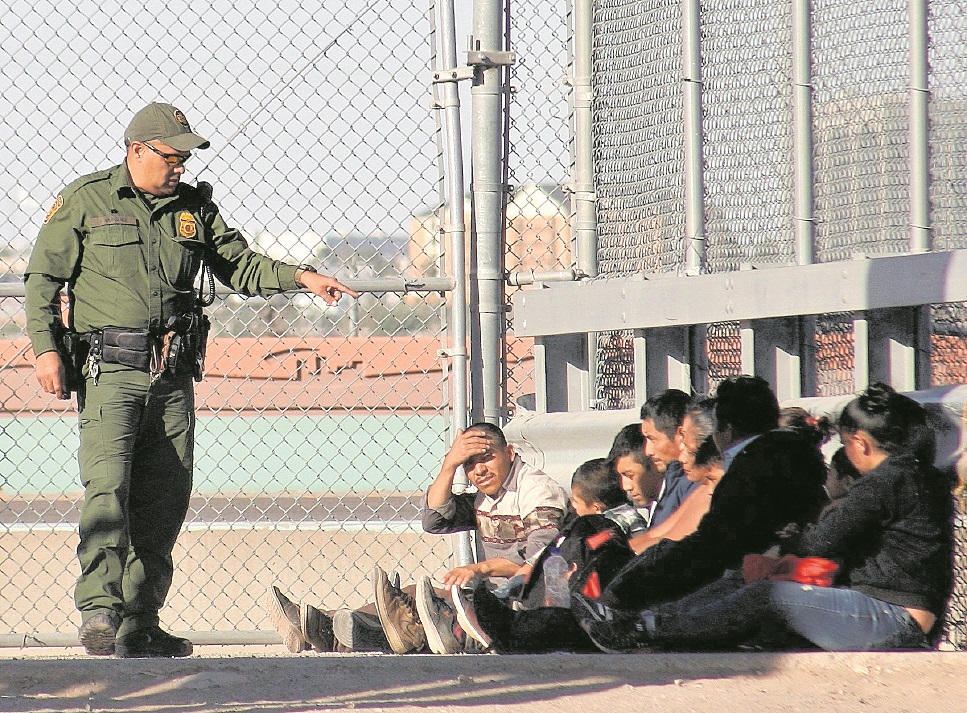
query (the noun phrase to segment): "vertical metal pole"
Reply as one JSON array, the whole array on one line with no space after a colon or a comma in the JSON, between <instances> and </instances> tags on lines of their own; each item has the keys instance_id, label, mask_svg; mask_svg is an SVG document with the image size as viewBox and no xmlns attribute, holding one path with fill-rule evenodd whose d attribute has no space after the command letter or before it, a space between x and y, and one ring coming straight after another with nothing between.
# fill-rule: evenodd
<instances>
[{"instance_id":1,"label":"vertical metal pole","mask_svg":"<svg viewBox=\"0 0 967 713\"><path fill-rule=\"evenodd\" d=\"M685 228L687 241L686 274L691 275L699 274L704 270L706 247L704 212L704 193L701 54L700 37L700 0L682 0L682 55L685 143Z\"/></svg>"},{"instance_id":2,"label":"vertical metal pole","mask_svg":"<svg viewBox=\"0 0 967 713\"><path fill-rule=\"evenodd\" d=\"M571 68L572 144L573 156L571 201L572 205L575 264L580 273L594 278L598 274L596 200L592 146L592 50L593 0L577 0L568 3L573 21L571 27ZM597 352L598 334L590 333L587 337L589 394L587 400L592 409L597 407Z\"/></svg>"},{"instance_id":3,"label":"vertical metal pole","mask_svg":"<svg viewBox=\"0 0 967 713\"><path fill-rule=\"evenodd\" d=\"M504 266L504 214L505 186L502 179L502 152L504 124L502 120L503 83L504 71L502 66L485 64L478 66L471 91L472 104L471 121L471 158L473 209L472 237L476 249L472 251L471 280L476 282L476 304L471 304L471 342L480 356L471 355L472 419L499 424L502 418L500 385L503 373L502 347L505 334ZM472 30L472 50L479 52L498 52L502 51L502 0L474 0ZM473 333L475 326L477 331L476 340Z\"/></svg>"},{"instance_id":4,"label":"vertical metal pole","mask_svg":"<svg viewBox=\"0 0 967 713\"><path fill-rule=\"evenodd\" d=\"M908 14L909 18L910 74L909 119L910 203L910 231L909 248L912 253L931 251L931 228L929 202L928 61L928 35L927 0L909 0Z\"/></svg>"},{"instance_id":5,"label":"vertical metal pole","mask_svg":"<svg viewBox=\"0 0 967 713\"><path fill-rule=\"evenodd\" d=\"M453 394L452 399L453 425L455 429L466 428L468 415L467 400L467 389L466 238L464 200L465 192L461 130L459 89L456 82L445 82L439 85L440 103L444 112L444 123L446 174L446 218L443 226L444 240L450 251L450 267L454 280L454 288L451 295L449 320L452 338L450 347L453 367ZM456 69L456 50L454 0L443 0L436 5L439 10L440 70Z\"/></svg>"},{"instance_id":6,"label":"vertical metal pole","mask_svg":"<svg viewBox=\"0 0 967 713\"><path fill-rule=\"evenodd\" d=\"M446 208L443 212L442 241L450 250L450 268L454 281L454 288L450 295L448 323L450 338L448 348L452 366L451 377L451 436L468 425L467 382L466 240L464 202L465 195L461 130L459 90L456 80L434 84L434 102L443 112L445 196ZM439 41L440 53L433 47L434 70L452 70L457 68L456 50L454 0L431 1L431 22ZM469 533L460 533L453 538L456 561L461 565L474 561ZM453 491L460 492L465 491L468 483L465 472L461 468L454 477Z\"/></svg>"},{"instance_id":7,"label":"vertical metal pole","mask_svg":"<svg viewBox=\"0 0 967 713\"><path fill-rule=\"evenodd\" d=\"M805 265L814 263L814 235L815 231L814 198L811 63L811 0L793 0L792 11L793 134L794 142L794 229L796 241L796 256L798 264Z\"/></svg>"},{"instance_id":8,"label":"vertical metal pole","mask_svg":"<svg viewBox=\"0 0 967 713\"><path fill-rule=\"evenodd\" d=\"M592 0L576 0L573 9L573 68L571 93L573 117L573 138L574 154L572 204L573 208L577 268L586 275L593 277L598 275L596 201L592 147L592 108L593 92L591 80L592 70Z\"/></svg>"}]
</instances>

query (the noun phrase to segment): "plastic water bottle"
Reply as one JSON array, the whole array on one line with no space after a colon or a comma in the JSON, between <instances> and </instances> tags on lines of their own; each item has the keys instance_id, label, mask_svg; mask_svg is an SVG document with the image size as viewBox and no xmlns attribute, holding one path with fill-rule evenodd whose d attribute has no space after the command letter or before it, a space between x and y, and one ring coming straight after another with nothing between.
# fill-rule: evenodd
<instances>
[{"instance_id":1,"label":"plastic water bottle","mask_svg":"<svg viewBox=\"0 0 967 713\"><path fill-rule=\"evenodd\" d=\"M551 547L548 556L543 564L545 593L544 606L551 607L570 608L570 595L567 576L568 564L557 547Z\"/></svg>"},{"instance_id":2,"label":"plastic water bottle","mask_svg":"<svg viewBox=\"0 0 967 713\"><path fill-rule=\"evenodd\" d=\"M509 579L503 584L493 590L493 594L499 598L504 599L513 599L519 597L526 583L524 575L515 575Z\"/></svg>"}]
</instances>

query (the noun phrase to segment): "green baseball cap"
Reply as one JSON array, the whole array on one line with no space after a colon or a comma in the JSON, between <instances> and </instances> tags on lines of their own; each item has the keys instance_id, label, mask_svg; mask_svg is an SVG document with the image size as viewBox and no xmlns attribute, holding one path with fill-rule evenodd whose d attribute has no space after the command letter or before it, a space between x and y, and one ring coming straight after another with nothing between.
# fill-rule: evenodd
<instances>
[{"instance_id":1,"label":"green baseball cap","mask_svg":"<svg viewBox=\"0 0 967 713\"><path fill-rule=\"evenodd\" d=\"M207 149L211 142L192 132L189 124L184 114L174 106L163 103L151 103L135 114L125 132L125 144L155 140L161 141L177 151L185 152L197 149Z\"/></svg>"}]
</instances>

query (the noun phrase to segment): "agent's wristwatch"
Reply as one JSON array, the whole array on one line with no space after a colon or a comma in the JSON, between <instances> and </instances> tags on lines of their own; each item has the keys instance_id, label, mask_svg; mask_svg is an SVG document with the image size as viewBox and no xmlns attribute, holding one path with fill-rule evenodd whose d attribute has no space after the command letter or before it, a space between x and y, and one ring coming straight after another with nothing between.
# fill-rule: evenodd
<instances>
[{"instance_id":1,"label":"agent's wristwatch","mask_svg":"<svg viewBox=\"0 0 967 713\"><path fill-rule=\"evenodd\" d=\"M305 287L305 286L301 279L304 273L307 272L317 273L316 268L311 265L305 264L299 265L294 274L294 280L299 284Z\"/></svg>"}]
</instances>

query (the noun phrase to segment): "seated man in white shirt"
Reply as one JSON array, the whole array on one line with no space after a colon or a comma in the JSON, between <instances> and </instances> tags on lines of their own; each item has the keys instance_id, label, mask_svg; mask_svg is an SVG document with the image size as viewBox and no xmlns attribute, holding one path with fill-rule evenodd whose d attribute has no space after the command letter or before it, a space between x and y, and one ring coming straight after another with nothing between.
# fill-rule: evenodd
<instances>
[{"instance_id":1,"label":"seated man in white shirt","mask_svg":"<svg viewBox=\"0 0 967 713\"><path fill-rule=\"evenodd\" d=\"M487 423L476 423L459 434L444 458L441 469L426 493L422 527L427 533L440 534L476 530L483 552L483 560L451 569L443 578L444 586L466 586L484 577L498 583L518 572L527 558L537 553L557 535L566 510L567 492L548 475L523 463L498 427ZM425 576L416 587L400 588L377 566L374 576L374 603L357 611L341 610L331 615L308 604L297 605L274 586L269 601L271 618L289 650L295 652L311 647L317 650L391 650L398 654L428 648L437 653L452 653L463 650L463 643L454 632L457 617L442 592L435 591ZM453 482L460 466L477 492L453 494ZM374 631L377 619L382 631Z\"/></svg>"}]
</instances>

